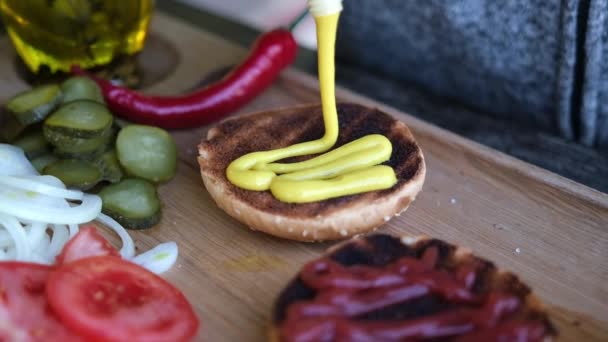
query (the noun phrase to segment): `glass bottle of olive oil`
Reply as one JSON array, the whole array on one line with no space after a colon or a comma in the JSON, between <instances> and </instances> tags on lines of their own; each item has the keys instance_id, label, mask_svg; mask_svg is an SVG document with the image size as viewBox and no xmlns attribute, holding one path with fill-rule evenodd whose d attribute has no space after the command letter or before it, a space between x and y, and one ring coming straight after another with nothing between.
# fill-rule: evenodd
<instances>
[{"instance_id":1,"label":"glass bottle of olive oil","mask_svg":"<svg viewBox=\"0 0 608 342\"><path fill-rule=\"evenodd\" d=\"M19 55L32 71L37 72L41 65L46 65L52 71L68 71L71 65L78 64L84 68L107 64L116 56L122 54L132 54L142 49L155 0L0 0L0 8L5 26Z\"/></svg>"}]
</instances>

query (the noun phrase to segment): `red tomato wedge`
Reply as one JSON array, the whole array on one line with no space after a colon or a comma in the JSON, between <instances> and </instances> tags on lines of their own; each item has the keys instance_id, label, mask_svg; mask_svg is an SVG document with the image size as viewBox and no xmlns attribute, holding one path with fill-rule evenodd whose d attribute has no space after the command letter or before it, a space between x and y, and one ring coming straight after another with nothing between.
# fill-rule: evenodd
<instances>
[{"instance_id":1,"label":"red tomato wedge","mask_svg":"<svg viewBox=\"0 0 608 342\"><path fill-rule=\"evenodd\" d=\"M18 262L0 262L0 341L84 341L63 325L49 307L45 292L45 285L51 269L49 266Z\"/></svg>"},{"instance_id":2,"label":"red tomato wedge","mask_svg":"<svg viewBox=\"0 0 608 342\"><path fill-rule=\"evenodd\" d=\"M163 279L141 267L132 263L113 256L98 256L78 260L61 266L50 273L46 290L50 305L66 326L92 341L188 341L195 335L198 328L198 320L191 307L180 291Z\"/></svg>"},{"instance_id":3,"label":"red tomato wedge","mask_svg":"<svg viewBox=\"0 0 608 342\"><path fill-rule=\"evenodd\" d=\"M112 256L120 256L118 252L98 231L95 227L89 226L80 229L78 233L65 245L61 253L56 258L56 265L60 265L84 258L88 257L109 255Z\"/></svg>"}]
</instances>

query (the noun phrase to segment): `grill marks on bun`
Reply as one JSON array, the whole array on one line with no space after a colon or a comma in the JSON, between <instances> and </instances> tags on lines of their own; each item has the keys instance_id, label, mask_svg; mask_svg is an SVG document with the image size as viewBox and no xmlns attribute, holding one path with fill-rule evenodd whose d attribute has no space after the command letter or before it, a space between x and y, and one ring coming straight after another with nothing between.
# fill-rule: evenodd
<instances>
[{"instance_id":1,"label":"grill marks on bun","mask_svg":"<svg viewBox=\"0 0 608 342\"><path fill-rule=\"evenodd\" d=\"M395 170L398 183L390 189L370 192L303 204L292 204L279 201L268 192L249 191L236 187L227 180L225 171L230 162L247 153L274 149L321 138L325 134L321 105L302 106L238 117L224 121L209 131L208 138L199 145L199 162L203 179L208 190L218 205L232 216L253 228L284 237L302 240L321 240L342 238L378 227L389 218L406 209L421 188L426 173L423 155L414 138L405 124L376 109L354 104L338 104L338 111L340 130L335 148L370 134L380 134L386 136L393 145L392 157L385 163ZM311 155L287 159L281 162L295 162L315 157ZM304 225L310 223L306 234Z\"/></svg>"}]
</instances>

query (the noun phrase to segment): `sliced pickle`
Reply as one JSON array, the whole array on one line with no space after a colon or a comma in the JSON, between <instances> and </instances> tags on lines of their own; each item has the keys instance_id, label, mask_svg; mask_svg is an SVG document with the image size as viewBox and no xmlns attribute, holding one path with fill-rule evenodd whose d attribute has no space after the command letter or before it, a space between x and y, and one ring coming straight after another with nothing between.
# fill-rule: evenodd
<instances>
[{"instance_id":1,"label":"sliced pickle","mask_svg":"<svg viewBox=\"0 0 608 342\"><path fill-rule=\"evenodd\" d=\"M65 134L49 130L45 130L45 138L54 146L58 149L63 152L75 154L82 153L87 153L95 151L106 146L114 139L115 133L114 129L112 127L108 127L99 137L87 138L77 138L65 135Z\"/></svg>"},{"instance_id":2,"label":"sliced pickle","mask_svg":"<svg viewBox=\"0 0 608 342\"><path fill-rule=\"evenodd\" d=\"M49 145L44 136L41 129L37 129L37 130L27 133L15 140L12 144L19 147L24 150L24 151L29 160L49 152Z\"/></svg>"},{"instance_id":3,"label":"sliced pickle","mask_svg":"<svg viewBox=\"0 0 608 342\"><path fill-rule=\"evenodd\" d=\"M77 159L92 162L97 159L101 157L108 149L110 145L103 145L98 148L92 151L84 152L72 152L63 150L59 148L55 148L52 152L62 159Z\"/></svg>"},{"instance_id":4,"label":"sliced pickle","mask_svg":"<svg viewBox=\"0 0 608 342\"><path fill-rule=\"evenodd\" d=\"M7 111L0 108L0 142L11 142L23 132L26 126L22 124L12 115Z\"/></svg>"},{"instance_id":5,"label":"sliced pickle","mask_svg":"<svg viewBox=\"0 0 608 342\"><path fill-rule=\"evenodd\" d=\"M115 149L111 149L102 154L101 156L94 160L94 164L101 170L103 180L108 181L112 183L117 183L122 179L124 175L121 167L117 157Z\"/></svg>"},{"instance_id":6,"label":"sliced pickle","mask_svg":"<svg viewBox=\"0 0 608 342\"><path fill-rule=\"evenodd\" d=\"M66 104L62 106L46 119L44 125L45 135L49 135L53 133L57 133L76 138L92 138L102 136L111 125L113 119L112 115L104 105L94 101L88 100L78 100Z\"/></svg>"},{"instance_id":7,"label":"sliced pickle","mask_svg":"<svg viewBox=\"0 0 608 342\"><path fill-rule=\"evenodd\" d=\"M133 125L133 123L124 119L117 117L115 117L114 120L114 126L120 129L124 128L130 125Z\"/></svg>"},{"instance_id":8,"label":"sliced pickle","mask_svg":"<svg viewBox=\"0 0 608 342\"><path fill-rule=\"evenodd\" d=\"M116 184L110 185L101 190L99 194L103 202L102 212L112 217L128 229L143 229L148 228L156 224L160 221L160 203L155 186L151 183L145 180L144 179L125 179Z\"/></svg>"},{"instance_id":9,"label":"sliced pickle","mask_svg":"<svg viewBox=\"0 0 608 342\"><path fill-rule=\"evenodd\" d=\"M169 180L175 175L177 163L177 152L176 145L172 137L165 131L159 128L155 127L139 125L129 125L121 130L118 135L116 142L116 148L119 161L128 174L154 182L163 182Z\"/></svg>"},{"instance_id":10,"label":"sliced pickle","mask_svg":"<svg viewBox=\"0 0 608 342\"><path fill-rule=\"evenodd\" d=\"M101 173L93 163L82 160L70 159L60 159L55 162L50 164L44 168L43 173L47 175L51 175L58 178L69 188L74 188L83 190L87 190L93 187L100 181L102 177Z\"/></svg>"},{"instance_id":11,"label":"sliced pickle","mask_svg":"<svg viewBox=\"0 0 608 342\"><path fill-rule=\"evenodd\" d=\"M31 162L34 167L39 173L43 173L43 170L49 165L53 163L58 160L58 157L52 154L48 153L37 157L32 159L31 158Z\"/></svg>"},{"instance_id":12,"label":"sliced pickle","mask_svg":"<svg viewBox=\"0 0 608 342\"><path fill-rule=\"evenodd\" d=\"M89 100L98 102L104 104L104 99L100 89L96 83L96 82L87 77L80 76L70 78L62 83L61 88L63 95L62 103L66 104L67 103L78 100Z\"/></svg>"},{"instance_id":13,"label":"sliced pickle","mask_svg":"<svg viewBox=\"0 0 608 342\"><path fill-rule=\"evenodd\" d=\"M62 99L62 94L59 86L55 84L39 86L18 94L9 100L6 104L5 108L21 125L26 126L43 120L58 106Z\"/></svg>"}]
</instances>

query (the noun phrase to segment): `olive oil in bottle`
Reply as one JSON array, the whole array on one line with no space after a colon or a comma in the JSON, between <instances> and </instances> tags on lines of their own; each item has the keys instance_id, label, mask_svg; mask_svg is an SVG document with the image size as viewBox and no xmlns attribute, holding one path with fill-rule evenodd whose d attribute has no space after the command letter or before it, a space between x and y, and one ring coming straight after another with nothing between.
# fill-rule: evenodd
<instances>
[{"instance_id":1,"label":"olive oil in bottle","mask_svg":"<svg viewBox=\"0 0 608 342\"><path fill-rule=\"evenodd\" d=\"M77 64L84 68L107 64L118 55L135 53L142 49L155 0L0 0L0 11L8 33L18 53L26 64L32 71L37 72L42 65L46 65L51 71L68 71L71 65Z\"/></svg>"}]
</instances>

